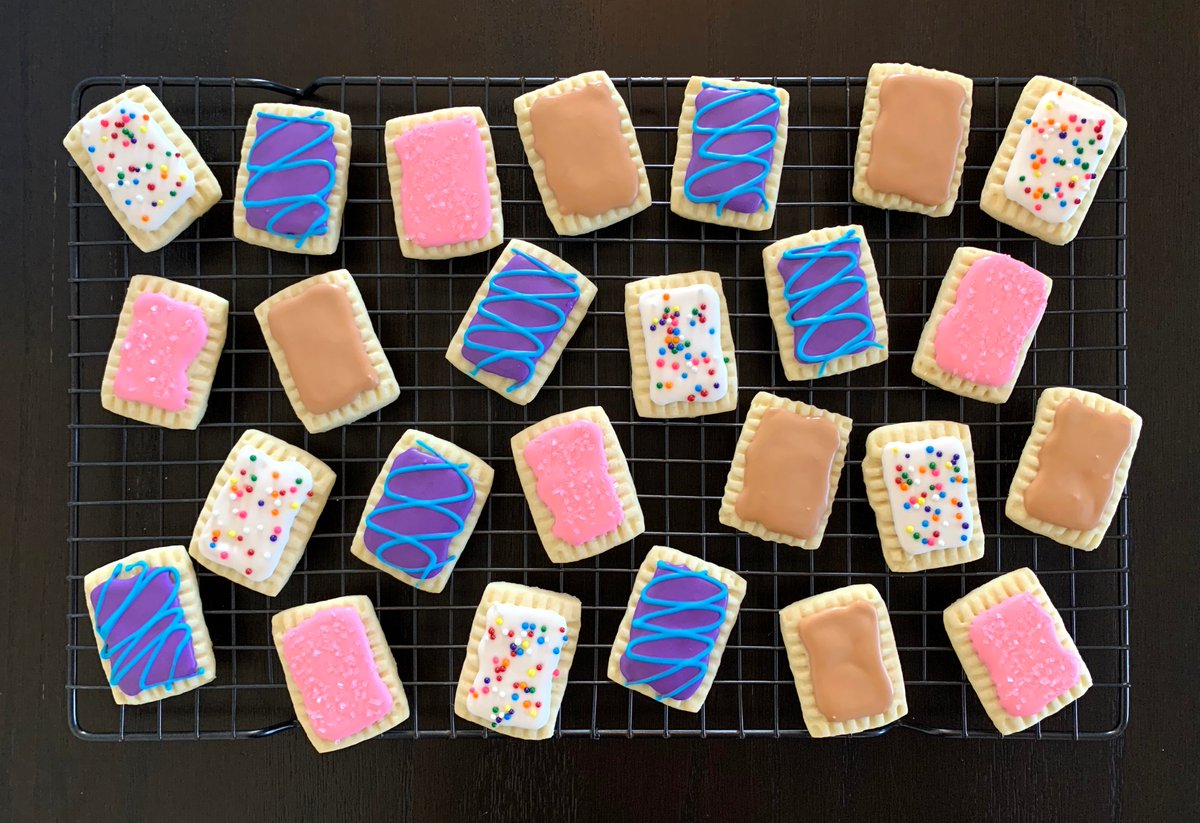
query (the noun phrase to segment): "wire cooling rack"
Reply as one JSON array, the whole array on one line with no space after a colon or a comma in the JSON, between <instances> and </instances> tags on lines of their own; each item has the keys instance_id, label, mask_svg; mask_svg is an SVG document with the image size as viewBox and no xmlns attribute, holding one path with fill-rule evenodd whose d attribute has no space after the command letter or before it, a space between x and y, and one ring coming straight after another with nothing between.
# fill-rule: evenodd
<instances>
[{"instance_id":1,"label":"wire cooling rack","mask_svg":"<svg viewBox=\"0 0 1200 823\"><path fill-rule=\"evenodd\" d=\"M795 600L850 583L874 583L889 604L907 684L910 714L897 725L941 737L996 737L946 640L940 611L952 601L997 574L1025 565L1035 569L1077 641L1096 683L1084 698L1022 736L1094 740L1122 733L1129 710L1128 519L1125 499L1101 548L1084 554L1031 535L1003 518L1004 498L1043 387L1066 384L1126 400L1126 147L1121 144L1078 239L1064 249L1048 246L983 216L977 197L1025 78L976 77L971 134L960 200L948 218L879 211L850 201L853 161L864 78L753 78L785 87L791 95L786 160L774 229L756 234L687 221L670 214L666 199L686 78L614 78L636 125L656 201L648 211L592 235L559 238L546 218L514 125L513 98L553 78L327 77L302 89L242 78L96 77L79 84L71 120L128 86L145 83L158 94L214 170L226 197L161 252L143 255L126 238L76 166L69 166L70 498L67 696L71 729L92 740L258 737L294 729L293 713L270 635L271 614L288 607L345 594L367 594L376 605L408 692L413 716L385 737L476 737L486 733L453 715L453 696L476 604L488 580L509 580L570 592L585 603L579 645L559 719L561 736L807 736L778 627L778 610ZM214 474L244 428L261 427L315 454L338 472L338 483L294 578L271 600L199 569L200 589L217 658L218 678L199 690L149 706L116 707L102 673L82 592L82 575L129 552L188 541ZM537 400L522 409L470 380L444 360L445 347L499 250L452 261L418 262L399 255L384 159L383 124L392 117L452 105L480 105L491 123L503 193L506 233L547 247L598 283L599 296ZM850 221L863 224L874 254L888 315L891 356L884 364L814 382L788 383L781 371L762 278L760 250L780 237ZM607 658L640 561L653 544L670 545L739 571L749 589L706 706L698 715L674 712L605 679ZM245 123L254 102L296 99L346 111L355 125L342 243L328 259L284 254L233 241L231 204ZM399 400L373 416L330 433L309 436L292 414L252 312L258 301L304 277L341 266L354 273L403 390ZM971 424L987 551L971 565L900 576L886 570L859 469L866 432L883 423L941 417ZM353 559L348 547L375 476L394 442L410 426L438 434L483 457L496 469L496 488L444 594L421 594ZM198 432L169 431L132 422L101 410L98 390L128 278L151 272L228 296L232 322L207 413ZM749 400L763 388L853 417L848 461L822 548L814 553L767 543L720 526L717 514L730 460ZM911 356L952 254L964 243L1007 252L1054 277L1050 303L1012 399L1001 407L966 400L923 384L910 373ZM540 546L512 464L510 435L545 416L593 403L606 408L629 460L649 530L631 543L571 566L553 566ZM622 288L631 279L699 268L720 272L730 305L741 386L738 412L667 422L638 419L632 407ZM1080 87L1124 112L1123 92L1107 79L1075 79Z\"/></svg>"}]
</instances>

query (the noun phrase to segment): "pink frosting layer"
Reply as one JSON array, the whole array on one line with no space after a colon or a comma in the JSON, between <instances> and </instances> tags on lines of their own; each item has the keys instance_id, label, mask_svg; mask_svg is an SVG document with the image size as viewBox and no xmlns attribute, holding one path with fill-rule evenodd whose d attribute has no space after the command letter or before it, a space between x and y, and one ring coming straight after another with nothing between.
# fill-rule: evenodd
<instances>
[{"instance_id":1,"label":"pink frosting layer","mask_svg":"<svg viewBox=\"0 0 1200 823\"><path fill-rule=\"evenodd\" d=\"M139 294L134 302L133 317L121 346L118 369L113 388L116 396L129 401L145 403L167 411L182 411L190 395L187 370L201 350L207 337L208 329L202 310L197 306L153 292Z\"/></svg>"},{"instance_id":2,"label":"pink frosting layer","mask_svg":"<svg viewBox=\"0 0 1200 823\"><path fill-rule=\"evenodd\" d=\"M353 607L337 607L320 612L287 631L283 637L284 655L291 675L302 696L305 710L317 735L330 742L341 740L364 730L389 713L393 704L392 695L378 672L361 617Z\"/></svg>"},{"instance_id":3,"label":"pink frosting layer","mask_svg":"<svg viewBox=\"0 0 1200 823\"><path fill-rule=\"evenodd\" d=\"M415 243L425 248L477 240L485 236L492 226L491 198L484 145L475 118L463 116L420 125L394 139L394 148L402 164L401 208L405 233Z\"/></svg>"},{"instance_id":4,"label":"pink frosting layer","mask_svg":"<svg viewBox=\"0 0 1200 823\"><path fill-rule=\"evenodd\" d=\"M997 254L982 258L972 264L959 282L955 302L937 327L934 340L935 359L941 369L971 382L986 386L1004 386L1014 377L1025 342L1041 319L1048 297L1043 275L1029 266L1006 255Z\"/></svg>"},{"instance_id":5,"label":"pink frosting layer","mask_svg":"<svg viewBox=\"0 0 1200 823\"><path fill-rule=\"evenodd\" d=\"M996 688L1000 704L1007 713L1016 717L1036 715L1052 700L1072 688L1080 678L1081 662L1077 654L1065 649L1057 638L1053 618L1030 593L1018 593L978 615L969 626L969 636L973 647L985 665Z\"/></svg>"},{"instance_id":6,"label":"pink frosting layer","mask_svg":"<svg viewBox=\"0 0 1200 823\"><path fill-rule=\"evenodd\" d=\"M601 428L591 421L576 421L558 427L535 437L525 446L524 457L535 475L537 495L554 516L553 534L576 546L615 530L624 518L622 505L616 491L616 484L610 475Z\"/></svg>"}]
</instances>

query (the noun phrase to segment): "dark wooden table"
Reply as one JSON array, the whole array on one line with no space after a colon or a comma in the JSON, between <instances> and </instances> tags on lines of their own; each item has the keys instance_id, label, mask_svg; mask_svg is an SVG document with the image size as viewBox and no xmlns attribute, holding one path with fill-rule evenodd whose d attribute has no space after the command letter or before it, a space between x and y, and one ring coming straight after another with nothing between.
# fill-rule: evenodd
<instances>
[{"instance_id":1,"label":"dark wooden table","mask_svg":"<svg viewBox=\"0 0 1200 823\"><path fill-rule=\"evenodd\" d=\"M1194 481L1200 391L1192 331L1200 299L1196 210L1200 14L1195 3L999 4L983 15L943 2L732 3L690 2L523 3L506 0L437 4L293 2L272 13L265 4L212 0L206 4L10 2L3 3L2 63L10 97L0 222L7 260L0 324L0 433L6 475L0 508L5 570L0 580L0 713L5 779L0 785L0 820L16 820L453 819L891 819L1076 821L1198 819L1197 749L1197 510ZM61 147L73 85L95 74L254 75L300 85L323 74L564 74L599 66L618 74L862 75L873 61L906 59L971 75L1085 74L1114 78L1126 90L1130 123L1129 398L1147 422L1132 479L1132 716L1126 735L1109 743L941 741L898 730L879 739L846 741L578 740L526 745L503 740L393 741L319 758L300 737L253 743L88 744L74 739L67 729L64 689L67 455L66 154Z\"/></svg>"}]
</instances>

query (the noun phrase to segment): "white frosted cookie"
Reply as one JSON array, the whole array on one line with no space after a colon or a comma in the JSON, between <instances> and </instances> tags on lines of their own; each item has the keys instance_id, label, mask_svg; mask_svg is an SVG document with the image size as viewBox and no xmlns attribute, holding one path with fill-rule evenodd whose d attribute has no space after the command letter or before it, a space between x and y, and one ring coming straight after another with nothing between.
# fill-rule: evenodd
<instances>
[{"instance_id":1,"label":"white frosted cookie","mask_svg":"<svg viewBox=\"0 0 1200 823\"><path fill-rule=\"evenodd\" d=\"M455 107L388 119L385 128L385 151L400 247L405 257L416 259L441 259L471 255L500 245L504 234L500 187L489 123L480 107Z\"/></svg>"},{"instance_id":2,"label":"white frosted cookie","mask_svg":"<svg viewBox=\"0 0 1200 823\"><path fill-rule=\"evenodd\" d=\"M189 138L150 89L144 85L129 89L89 111L68 133L62 142L128 237L141 251L149 253L165 246L221 199L220 185Z\"/></svg>"},{"instance_id":3,"label":"white frosted cookie","mask_svg":"<svg viewBox=\"0 0 1200 823\"><path fill-rule=\"evenodd\" d=\"M589 279L560 258L529 242L512 239L479 287L447 350L446 359L461 371L514 403L525 405L537 396L591 305L598 289Z\"/></svg>"},{"instance_id":4,"label":"white frosted cookie","mask_svg":"<svg viewBox=\"0 0 1200 823\"><path fill-rule=\"evenodd\" d=\"M202 289L150 275L135 275L130 281L101 384L101 406L117 415L170 429L196 429L204 415L227 331L229 301Z\"/></svg>"},{"instance_id":5,"label":"white frosted cookie","mask_svg":"<svg viewBox=\"0 0 1200 823\"><path fill-rule=\"evenodd\" d=\"M1034 76L1025 87L1017 103L1004 138L987 175L980 202L981 210L999 221L1052 244L1063 245L1074 239L1098 191L1101 179L1117 153L1127 126L1127 120L1107 105L1070 84L1044 76Z\"/></svg>"},{"instance_id":6,"label":"white frosted cookie","mask_svg":"<svg viewBox=\"0 0 1200 823\"><path fill-rule=\"evenodd\" d=\"M787 140L788 93L784 89L754 82L693 76L687 85L679 122L677 147L671 181L671 211L688 219L757 231L769 229L773 224Z\"/></svg>"},{"instance_id":7,"label":"white frosted cookie","mask_svg":"<svg viewBox=\"0 0 1200 823\"><path fill-rule=\"evenodd\" d=\"M242 241L282 252L317 255L333 254L338 244L347 191L352 124L348 115L327 109L280 103L259 103L254 106L247 125L234 199L234 235Z\"/></svg>"},{"instance_id":8,"label":"white frosted cookie","mask_svg":"<svg viewBox=\"0 0 1200 823\"><path fill-rule=\"evenodd\" d=\"M580 630L581 604L574 596L506 582L492 582L486 587L475 615L455 698L455 715L499 734L526 740L542 740L553 736Z\"/></svg>"},{"instance_id":9,"label":"white frosted cookie","mask_svg":"<svg viewBox=\"0 0 1200 823\"><path fill-rule=\"evenodd\" d=\"M562 235L579 235L605 227L641 212L651 204L651 192L637 136L624 101L605 71L592 71L570 77L515 98L514 105L518 129L546 211L556 231Z\"/></svg>"},{"instance_id":10,"label":"white frosted cookie","mask_svg":"<svg viewBox=\"0 0 1200 823\"><path fill-rule=\"evenodd\" d=\"M399 386L387 357L377 337L355 281L347 270L341 269L314 276L274 293L254 310L286 394L300 420L311 433L325 432L359 419L393 402L399 395Z\"/></svg>"},{"instance_id":11,"label":"white frosted cookie","mask_svg":"<svg viewBox=\"0 0 1200 823\"><path fill-rule=\"evenodd\" d=\"M189 550L192 557L210 571L267 596L275 596L285 585L299 561L337 477L324 463L302 450L261 431L248 429L234 446L215 479L195 528Z\"/></svg>"},{"instance_id":12,"label":"white frosted cookie","mask_svg":"<svg viewBox=\"0 0 1200 823\"><path fill-rule=\"evenodd\" d=\"M730 411L737 407L737 371L729 311L719 275L708 270L646 278L629 283L625 286L625 313L632 372L632 391L639 416L653 418L693 417Z\"/></svg>"}]
</instances>

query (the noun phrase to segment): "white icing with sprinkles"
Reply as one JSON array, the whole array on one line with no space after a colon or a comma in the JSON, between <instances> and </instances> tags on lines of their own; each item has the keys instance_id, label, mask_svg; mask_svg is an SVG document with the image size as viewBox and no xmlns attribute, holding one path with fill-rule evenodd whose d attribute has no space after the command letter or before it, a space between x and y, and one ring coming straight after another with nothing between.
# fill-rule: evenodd
<instances>
[{"instance_id":1,"label":"white icing with sprinkles","mask_svg":"<svg viewBox=\"0 0 1200 823\"><path fill-rule=\"evenodd\" d=\"M885 445L881 459L895 530L902 548L910 555L920 555L934 550L969 545L973 534L974 516L967 491L969 468L963 443L957 437L940 437L912 442L890 442Z\"/></svg>"}]
</instances>

